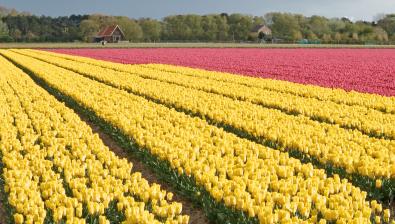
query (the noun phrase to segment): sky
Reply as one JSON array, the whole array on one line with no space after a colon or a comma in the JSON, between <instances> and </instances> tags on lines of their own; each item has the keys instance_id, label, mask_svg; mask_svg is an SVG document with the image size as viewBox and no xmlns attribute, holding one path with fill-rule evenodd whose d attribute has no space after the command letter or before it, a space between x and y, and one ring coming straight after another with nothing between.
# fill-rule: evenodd
<instances>
[{"instance_id":1,"label":"sky","mask_svg":"<svg viewBox=\"0 0 395 224\"><path fill-rule=\"evenodd\" d=\"M242 13L260 16L268 12L285 12L300 13L307 16L316 15L320 15L328 17L347 17L353 20L365 20L369 21L373 20L376 15L382 13L395 13L395 4L394 0L311 0L209 0L107 0L68 0L64 1L56 0L0 0L0 6L4 6L8 8L14 8L20 11L26 11L37 15L58 16L67 16L73 14L86 14L99 13L111 15L120 15L135 18L148 17L160 19L168 15L193 13L200 14L220 13L224 12L229 13Z\"/></svg>"}]
</instances>

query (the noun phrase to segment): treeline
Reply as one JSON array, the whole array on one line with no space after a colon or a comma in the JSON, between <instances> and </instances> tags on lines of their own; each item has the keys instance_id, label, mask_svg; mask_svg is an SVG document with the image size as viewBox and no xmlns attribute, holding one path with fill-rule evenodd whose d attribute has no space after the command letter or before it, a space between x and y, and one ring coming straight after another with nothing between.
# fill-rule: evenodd
<instances>
[{"instance_id":1,"label":"treeline","mask_svg":"<svg viewBox=\"0 0 395 224\"><path fill-rule=\"evenodd\" d=\"M109 16L96 14L92 15L73 15L66 17L51 17L30 15L26 13L20 13L0 7L0 41L19 42L53 42L92 41L92 37L103 27L113 24L119 24L125 35L127 40L134 42L185 41L235 42L246 41L258 41L258 34L250 31L257 25L265 24L273 31L271 36L264 35L266 41L286 42L307 41L314 41L324 43L364 43L368 42L387 43L395 41L395 14L383 15L374 22L359 21L353 22L346 18L327 18L320 16L307 17L299 14L281 13L268 13L263 16L255 16L240 14L236 14L184 15L167 16L162 20L146 18L136 19L120 16Z\"/></svg>"}]
</instances>

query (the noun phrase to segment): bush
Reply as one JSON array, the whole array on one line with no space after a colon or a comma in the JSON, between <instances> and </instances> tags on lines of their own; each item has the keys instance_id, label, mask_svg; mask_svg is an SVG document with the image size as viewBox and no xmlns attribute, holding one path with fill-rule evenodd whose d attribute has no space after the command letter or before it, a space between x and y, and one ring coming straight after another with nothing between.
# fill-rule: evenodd
<instances>
[{"instance_id":1,"label":"bush","mask_svg":"<svg viewBox=\"0 0 395 224\"><path fill-rule=\"evenodd\" d=\"M2 35L4 36L0 36L0 42L14 42L14 40L11 36L7 35Z\"/></svg>"}]
</instances>

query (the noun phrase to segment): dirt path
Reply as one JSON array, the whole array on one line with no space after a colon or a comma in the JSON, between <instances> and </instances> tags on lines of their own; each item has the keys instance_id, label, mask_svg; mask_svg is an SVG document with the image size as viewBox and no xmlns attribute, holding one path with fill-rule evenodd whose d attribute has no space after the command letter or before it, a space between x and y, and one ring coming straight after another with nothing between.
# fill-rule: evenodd
<instances>
[{"instance_id":1,"label":"dirt path","mask_svg":"<svg viewBox=\"0 0 395 224\"><path fill-rule=\"evenodd\" d=\"M3 202L3 200L4 199L0 198L0 224L6 224L7 222L6 217L8 217L8 215L6 211L5 206ZM1 190L3 190L2 188Z\"/></svg>"},{"instance_id":2,"label":"dirt path","mask_svg":"<svg viewBox=\"0 0 395 224\"><path fill-rule=\"evenodd\" d=\"M9 223L8 217L8 213L5 206L6 206L6 201L3 200L8 200L4 197L6 197L6 194L3 187L4 183L3 174L2 166L0 164L0 224L4 224Z\"/></svg>"},{"instance_id":3,"label":"dirt path","mask_svg":"<svg viewBox=\"0 0 395 224\"><path fill-rule=\"evenodd\" d=\"M98 133L104 144L110 148L115 154L121 158L125 158L134 165L132 171L137 172L141 172L143 177L150 183L157 183L161 185L161 188L167 191L174 192L174 195L173 200L176 201L181 202L183 206L183 214L190 216L190 224L206 224L210 223L206 216L201 208L196 208L190 201L176 193L176 192L171 186L164 182L158 179L156 175L139 160L135 158L129 153L124 149L119 146L110 136L102 132L99 127L95 125L84 117L80 116L82 120L88 124L92 129L94 133Z\"/></svg>"}]
</instances>

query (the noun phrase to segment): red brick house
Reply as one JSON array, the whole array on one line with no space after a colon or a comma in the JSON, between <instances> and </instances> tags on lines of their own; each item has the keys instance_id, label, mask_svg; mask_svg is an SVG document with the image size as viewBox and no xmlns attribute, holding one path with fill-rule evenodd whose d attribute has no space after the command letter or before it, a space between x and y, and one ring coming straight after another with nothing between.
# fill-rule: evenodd
<instances>
[{"instance_id":1,"label":"red brick house","mask_svg":"<svg viewBox=\"0 0 395 224\"><path fill-rule=\"evenodd\" d=\"M102 29L94 38L95 42L106 41L110 43L116 43L125 39L125 36L123 32L118 25L110 25L112 26L107 26Z\"/></svg>"}]
</instances>

